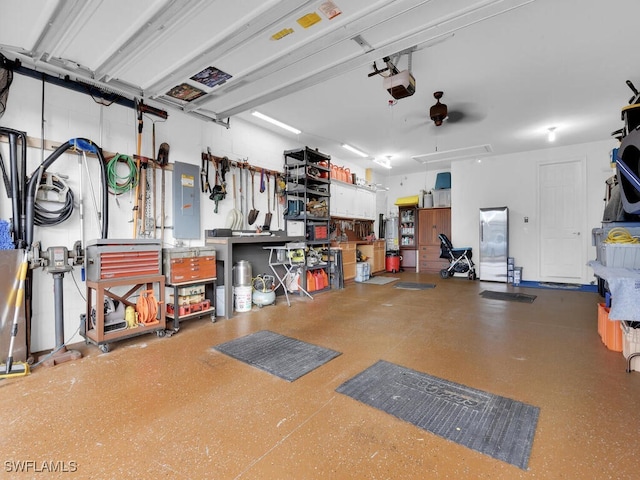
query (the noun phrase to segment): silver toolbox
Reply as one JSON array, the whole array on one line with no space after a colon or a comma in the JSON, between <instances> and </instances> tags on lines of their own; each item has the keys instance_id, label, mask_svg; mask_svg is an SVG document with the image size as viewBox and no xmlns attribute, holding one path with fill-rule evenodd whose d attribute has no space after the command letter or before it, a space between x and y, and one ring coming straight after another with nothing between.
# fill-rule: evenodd
<instances>
[{"instance_id":1,"label":"silver toolbox","mask_svg":"<svg viewBox=\"0 0 640 480\"><path fill-rule=\"evenodd\" d=\"M162 250L160 241L152 239L98 239L87 242L86 255L86 276L89 281L97 281L111 279L153 275L162 275Z\"/></svg>"}]
</instances>

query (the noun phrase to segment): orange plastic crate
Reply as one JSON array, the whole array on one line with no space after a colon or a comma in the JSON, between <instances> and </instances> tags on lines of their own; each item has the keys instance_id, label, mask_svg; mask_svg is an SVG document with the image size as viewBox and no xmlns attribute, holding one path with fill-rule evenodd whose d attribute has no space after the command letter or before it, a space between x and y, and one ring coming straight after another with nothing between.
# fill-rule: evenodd
<instances>
[{"instance_id":1,"label":"orange plastic crate","mask_svg":"<svg viewBox=\"0 0 640 480\"><path fill-rule=\"evenodd\" d=\"M604 304L598 303L598 331L605 346L610 350L617 352L623 352L623 339L622 330L620 327L620 321L615 321L609 320L609 309Z\"/></svg>"}]
</instances>

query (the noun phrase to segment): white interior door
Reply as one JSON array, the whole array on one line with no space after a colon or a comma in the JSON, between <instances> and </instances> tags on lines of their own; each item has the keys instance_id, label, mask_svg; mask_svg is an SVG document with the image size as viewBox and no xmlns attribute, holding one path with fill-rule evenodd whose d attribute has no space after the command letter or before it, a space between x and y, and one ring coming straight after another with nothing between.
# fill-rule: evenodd
<instances>
[{"instance_id":1,"label":"white interior door","mask_svg":"<svg viewBox=\"0 0 640 480\"><path fill-rule=\"evenodd\" d=\"M538 167L538 178L540 213L540 276L542 281L557 282L578 282L582 280L585 254L583 237L585 225L586 184L584 158L575 160L541 163Z\"/></svg>"}]
</instances>

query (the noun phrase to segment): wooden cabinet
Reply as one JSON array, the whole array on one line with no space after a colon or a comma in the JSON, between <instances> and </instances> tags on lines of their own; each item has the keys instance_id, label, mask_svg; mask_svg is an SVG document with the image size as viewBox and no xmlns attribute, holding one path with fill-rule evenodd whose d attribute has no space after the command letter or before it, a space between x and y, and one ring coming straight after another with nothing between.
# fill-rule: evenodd
<instances>
[{"instance_id":1,"label":"wooden cabinet","mask_svg":"<svg viewBox=\"0 0 640 480\"><path fill-rule=\"evenodd\" d=\"M418 214L418 271L422 273L439 273L442 268L446 268L449 263L446 259L440 259L440 241L437 234L443 233L451 239L451 215L450 208L428 208L426 209L419 209Z\"/></svg>"},{"instance_id":2,"label":"wooden cabinet","mask_svg":"<svg viewBox=\"0 0 640 480\"><path fill-rule=\"evenodd\" d=\"M357 245L357 249L361 251L367 258L367 262L371 265L371 273L378 273L385 270L386 253L385 248L385 240L376 240L369 244L361 244Z\"/></svg>"},{"instance_id":3,"label":"wooden cabinet","mask_svg":"<svg viewBox=\"0 0 640 480\"><path fill-rule=\"evenodd\" d=\"M356 244L349 242L341 242L338 246L342 251L343 277L344 281L354 280L356 276L357 271L356 252Z\"/></svg>"},{"instance_id":4,"label":"wooden cabinet","mask_svg":"<svg viewBox=\"0 0 640 480\"><path fill-rule=\"evenodd\" d=\"M385 240L377 240L373 242L373 259L372 272L376 273L384 271L386 267L386 255Z\"/></svg>"}]
</instances>

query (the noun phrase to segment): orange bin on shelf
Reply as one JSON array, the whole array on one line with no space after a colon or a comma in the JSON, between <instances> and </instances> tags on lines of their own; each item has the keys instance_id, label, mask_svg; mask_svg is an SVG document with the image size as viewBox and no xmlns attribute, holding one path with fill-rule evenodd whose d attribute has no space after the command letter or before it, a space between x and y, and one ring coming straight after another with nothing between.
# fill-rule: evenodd
<instances>
[{"instance_id":1,"label":"orange bin on shelf","mask_svg":"<svg viewBox=\"0 0 640 480\"><path fill-rule=\"evenodd\" d=\"M608 349L617 352L623 352L623 339L622 330L620 327L620 321L615 321L609 320L609 309L602 303L598 303L598 332L602 341Z\"/></svg>"}]
</instances>

